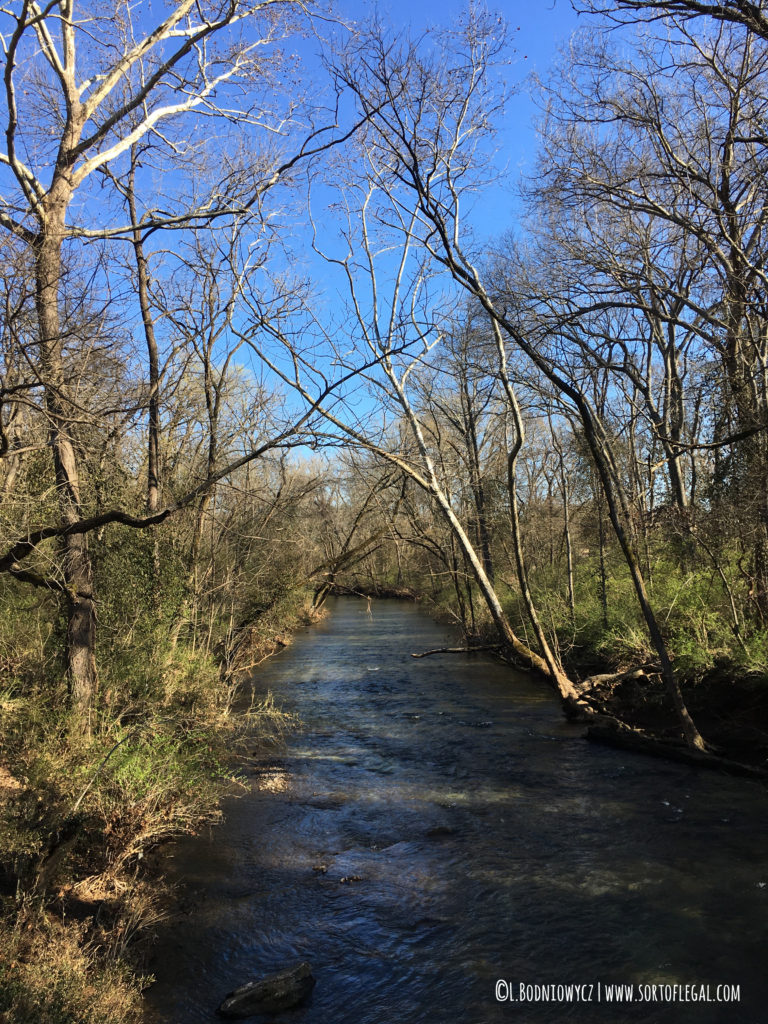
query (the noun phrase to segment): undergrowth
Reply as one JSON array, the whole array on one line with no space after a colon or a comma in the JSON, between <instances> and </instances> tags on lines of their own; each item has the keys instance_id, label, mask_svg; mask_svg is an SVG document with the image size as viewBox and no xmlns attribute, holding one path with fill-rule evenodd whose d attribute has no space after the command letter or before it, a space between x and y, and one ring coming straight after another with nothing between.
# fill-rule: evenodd
<instances>
[{"instance_id":1,"label":"undergrowth","mask_svg":"<svg viewBox=\"0 0 768 1024\"><path fill-rule=\"evenodd\" d=\"M0 720L0 1021L6 1024L131 1024L141 1019L141 991L151 981L142 972L142 940L163 915L164 887L152 852L171 839L192 833L219 818L222 793L245 787L235 768L238 753L275 744L294 723L269 698L243 707L237 683L253 665L289 642L291 628L302 620L302 604L296 601L239 630L234 651L225 629L218 644L195 648L183 641L173 646L137 629L133 662L120 653L100 666L102 690L99 714L88 737L72 731L64 687L43 666L48 631L40 630L38 644L30 642L31 626L4 645Z\"/></svg>"}]
</instances>

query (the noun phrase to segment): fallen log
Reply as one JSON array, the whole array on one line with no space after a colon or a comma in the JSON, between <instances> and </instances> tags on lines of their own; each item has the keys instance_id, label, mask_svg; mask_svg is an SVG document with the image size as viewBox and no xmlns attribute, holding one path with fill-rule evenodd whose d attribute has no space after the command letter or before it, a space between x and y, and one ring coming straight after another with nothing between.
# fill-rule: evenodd
<instances>
[{"instance_id":1,"label":"fallen log","mask_svg":"<svg viewBox=\"0 0 768 1024\"><path fill-rule=\"evenodd\" d=\"M486 645L463 647L449 647L434 649L423 652L412 652L411 657L417 659L440 654L463 654L481 652L499 652L503 649L500 644Z\"/></svg>"},{"instance_id":2,"label":"fallen log","mask_svg":"<svg viewBox=\"0 0 768 1024\"><path fill-rule=\"evenodd\" d=\"M616 672L593 675L584 679L578 686L579 692L584 693L602 686L611 685L633 680L640 681L647 681L649 674L658 674L659 669L651 664L635 668Z\"/></svg>"},{"instance_id":3,"label":"fallen log","mask_svg":"<svg viewBox=\"0 0 768 1024\"><path fill-rule=\"evenodd\" d=\"M760 779L768 778L768 768L744 764L721 756L712 752L705 752L686 747L680 740L666 741L637 729L614 722L610 724L596 724L588 726L584 734L585 738L591 742L600 743L636 753L680 762L703 768L713 769L736 776Z\"/></svg>"}]
</instances>

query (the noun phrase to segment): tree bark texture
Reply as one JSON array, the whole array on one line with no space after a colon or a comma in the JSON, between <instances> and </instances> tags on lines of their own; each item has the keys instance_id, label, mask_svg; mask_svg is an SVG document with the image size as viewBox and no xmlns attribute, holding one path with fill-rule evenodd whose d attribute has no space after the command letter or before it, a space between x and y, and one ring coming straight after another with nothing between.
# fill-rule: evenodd
<instances>
[{"instance_id":1,"label":"tree bark texture","mask_svg":"<svg viewBox=\"0 0 768 1024\"><path fill-rule=\"evenodd\" d=\"M69 525L82 518L82 513L77 453L71 433L73 416L66 395L63 343L59 305L59 292L62 274L62 247L66 211L72 189L61 179L55 181L46 199L46 207L37 238L35 255L36 299L39 334L40 365L54 466L59 510L63 523ZM77 728L87 732L90 728L91 711L97 687L97 675L95 655L96 629L96 610L93 591L93 576L87 534L71 534L64 538L63 576L67 593L68 613L66 654L68 683Z\"/></svg>"}]
</instances>

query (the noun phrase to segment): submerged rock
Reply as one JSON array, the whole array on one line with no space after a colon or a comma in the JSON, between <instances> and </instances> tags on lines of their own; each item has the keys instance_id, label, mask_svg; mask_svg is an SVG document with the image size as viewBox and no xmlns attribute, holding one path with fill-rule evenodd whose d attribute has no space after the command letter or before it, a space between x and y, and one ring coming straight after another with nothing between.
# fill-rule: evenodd
<instances>
[{"instance_id":1,"label":"submerged rock","mask_svg":"<svg viewBox=\"0 0 768 1024\"><path fill-rule=\"evenodd\" d=\"M299 1004L308 996L315 984L310 965L306 961L263 978L249 982L228 994L219 1008L220 1015L232 1019L243 1019L261 1013L272 1013L291 1008Z\"/></svg>"},{"instance_id":2,"label":"submerged rock","mask_svg":"<svg viewBox=\"0 0 768 1024\"><path fill-rule=\"evenodd\" d=\"M456 835L458 831L457 827L442 825L438 825L431 828L426 832L426 837L432 839L448 838Z\"/></svg>"}]
</instances>

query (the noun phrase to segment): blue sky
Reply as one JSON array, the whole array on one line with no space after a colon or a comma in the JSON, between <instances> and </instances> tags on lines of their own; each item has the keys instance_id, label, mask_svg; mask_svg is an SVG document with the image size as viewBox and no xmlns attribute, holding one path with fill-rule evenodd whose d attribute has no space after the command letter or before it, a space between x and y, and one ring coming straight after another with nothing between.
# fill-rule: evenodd
<instances>
[{"instance_id":1,"label":"blue sky","mask_svg":"<svg viewBox=\"0 0 768 1024\"><path fill-rule=\"evenodd\" d=\"M534 123L538 110L530 95L527 80L534 71L544 78L560 47L576 29L584 26L584 19L577 16L569 0L503 0L499 3L488 0L486 6L502 15L510 28L515 51L508 79L515 92L509 99L505 123L498 137L499 165L506 165L508 176L506 187L486 190L474 208L472 219L478 237L493 240L506 230L515 227L519 212L514 187L521 173L530 172L534 166L537 144ZM362 3L358 0L338 0L338 8L348 17L361 20L374 10L378 11L382 21L394 27L411 27L417 31L433 25L448 25L466 9L468 0L378 0L374 3Z\"/></svg>"},{"instance_id":2,"label":"blue sky","mask_svg":"<svg viewBox=\"0 0 768 1024\"><path fill-rule=\"evenodd\" d=\"M487 7L502 14L514 31L518 26L517 45L521 61L527 56L526 65L536 65L538 70L544 70L555 51L556 43L567 36L577 26L578 20L569 0L508 0L496 3L489 0ZM466 0L380 0L375 6L383 20L395 26L409 24L418 29L433 24L447 24L467 8ZM359 17L374 6L354 0L338 0L340 9L351 17Z\"/></svg>"},{"instance_id":3,"label":"blue sky","mask_svg":"<svg viewBox=\"0 0 768 1024\"><path fill-rule=\"evenodd\" d=\"M569 0L534 0L509 2L496 6L489 1L490 11L499 11L508 23L515 50L506 78L513 91L497 136L497 166L507 168L502 180L484 188L474 199L466 226L471 228L475 239L481 246L496 243L509 229L516 234L521 214L515 188L520 172L532 172L538 146L533 121L539 111L528 93L526 79L535 71L544 79L559 48L580 25ZM292 231L290 268L312 278L314 295L313 307L330 329L331 336L339 340L342 350L355 351L351 338L360 332L345 322L347 292L346 279L336 268L330 268L313 255L300 223ZM362 22L376 9L383 24L396 29L411 27L416 34L430 26L449 26L466 8L466 0L429 0L419 5L417 0L379 0L375 5L347 0L338 0L342 15ZM337 224L334 214L324 208L338 199L331 183L313 188L313 212L324 249L338 258L346 255L345 244L336 238ZM377 265L380 306L386 311L391 286L387 272L389 255L384 255ZM358 412L366 412L373 404L357 383L354 389ZM357 284L366 312L370 285L362 273ZM336 376L329 362L321 362L329 376ZM445 281L446 300L453 291L452 283ZM439 300L442 283L437 282L435 293Z\"/></svg>"}]
</instances>

